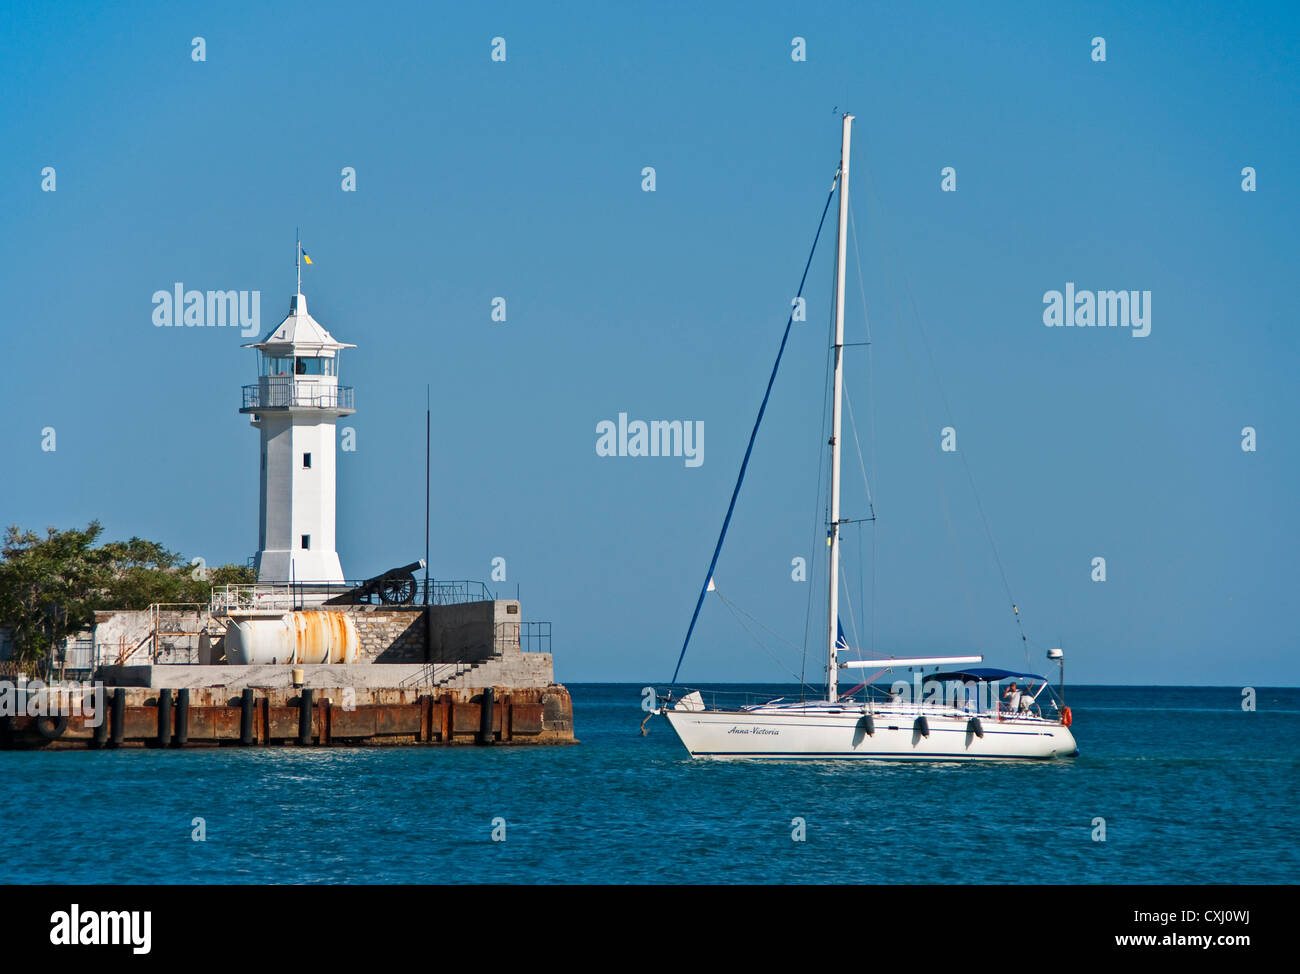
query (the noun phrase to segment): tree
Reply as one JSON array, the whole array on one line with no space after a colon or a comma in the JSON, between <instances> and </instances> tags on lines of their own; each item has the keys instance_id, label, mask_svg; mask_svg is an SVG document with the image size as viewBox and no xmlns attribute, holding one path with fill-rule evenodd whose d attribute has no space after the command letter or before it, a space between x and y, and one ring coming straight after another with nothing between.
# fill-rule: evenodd
<instances>
[{"instance_id":1,"label":"tree","mask_svg":"<svg viewBox=\"0 0 1300 974\"><path fill-rule=\"evenodd\" d=\"M191 603L208 601L210 594L209 582L193 578L187 563L179 554L170 551L156 543L133 537L129 541L108 543L96 551L104 561L105 579L99 608L143 609L154 603Z\"/></svg>"},{"instance_id":2,"label":"tree","mask_svg":"<svg viewBox=\"0 0 1300 974\"><path fill-rule=\"evenodd\" d=\"M257 577L255 569L247 565L226 564L209 570L209 580L212 586L223 586L229 584L250 585L256 583Z\"/></svg>"},{"instance_id":3,"label":"tree","mask_svg":"<svg viewBox=\"0 0 1300 974\"><path fill-rule=\"evenodd\" d=\"M205 603L210 601L212 584L247 583L255 581L249 568L229 564L209 571L211 581L194 578L184 558L156 543L134 537L127 541L96 545L103 531L99 521L92 521L85 530L47 528L45 536L13 526L7 529L0 553L0 628L10 629L15 659L26 662L39 661L71 635L93 624L96 609L145 609L155 603Z\"/></svg>"},{"instance_id":4,"label":"tree","mask_svg":"<svg viewBox=\"0 0 1300 974\"><path fill-rule=\"evenodd\" d=\"M33 661L44 657L52 646L92 622L95 603L102 589L104 575L102 558L92 546L103 530L98 522L93 522L84 530L59 531L50 527L45 538L13 526L7 529L0 555L0 625L10 630L15 659Z\"/></svg>"}]
</instances>

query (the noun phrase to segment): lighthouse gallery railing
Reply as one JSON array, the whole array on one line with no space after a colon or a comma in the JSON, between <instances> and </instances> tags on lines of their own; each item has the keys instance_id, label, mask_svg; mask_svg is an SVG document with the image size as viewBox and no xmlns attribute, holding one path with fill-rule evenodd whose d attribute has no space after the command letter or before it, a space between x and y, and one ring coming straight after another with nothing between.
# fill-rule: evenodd
<instances>
[{"instance_id":1,"label":"lighthouse gallery railing","mask_svg":"<svg viewBox=\"0 0 1300 974\"><path fill-rule=\"evenodd\" d=\"M296 380L293 376L263 378L259 383L243 386L243 409L256 409L308 407L352 410L354 406L354 387Z\"/></svg>"}]
</instances>

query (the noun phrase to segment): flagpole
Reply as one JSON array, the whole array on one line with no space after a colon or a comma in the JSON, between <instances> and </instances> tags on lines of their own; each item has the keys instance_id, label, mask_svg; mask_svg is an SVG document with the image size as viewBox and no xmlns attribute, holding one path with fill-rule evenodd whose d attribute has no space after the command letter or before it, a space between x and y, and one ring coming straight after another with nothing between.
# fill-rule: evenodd
<instances>
[{"instance_id":1,"label":"flagpole","mask_svg":"<svg viewBox=\"0 0 1300 974\"><path fill-rule=\"evenodd\" d=\"M301 256L302 250L300 236L300 230L296 229L296 238L297 236L296 250L297 294L301 294Z\"/></svg>"}]
</instances>

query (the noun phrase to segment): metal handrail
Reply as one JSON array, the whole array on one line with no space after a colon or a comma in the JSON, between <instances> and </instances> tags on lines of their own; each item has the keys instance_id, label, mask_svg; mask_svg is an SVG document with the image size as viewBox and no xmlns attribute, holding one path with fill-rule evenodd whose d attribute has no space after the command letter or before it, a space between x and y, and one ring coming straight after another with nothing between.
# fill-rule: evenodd
<instances>
[{"instance_id":1,"label":"metal handrail","mask_svg":"<svg viewBox=\"0 0 1300 974\"><path fill-rule=\"evenodd\" d=\"M526 621L506 621L497 623L495 631L495 653L500 656L505 648L513 647L522 652L551 652L551 623L547 621L530 622Z\"/></svg>"},{"instance_id":2,"label":"metal handrail","mask_svg":"<svg viewBox=\"0 0 1300 974\"><path fill-rule=\"evenodd\" d=\"M354 387L321 382L305 381L288 376L285 377L266 377L259 383L242 386L244 409L262 409L300 407L346 409L354 409Z\"/></svg>"},{"instance_id":3,"label":"metal handrail","mask_svg":"<svg viewBox=\"0 0 1300 974\"><path fill-rule=\"evenodd\" d=\"M213 585L210 606L214 613L227 613L233 610L292 610L308 606L317 607L329 599L350 592L369 580L351 580L338 583L294 583L290 582ZM416 578L414 594L410 602L398 604L393 607L414 607L450 605L495 600L495 595L484 582L473 580L441 580ZM364 598L364 604L386 604L378 594L370 594Z\"/></svg>"},{"instance_id":4,"label":"metal handrail","mask_svg":"<svg viewBox=\"0 0 1300 974\"><path fill-rule=\"evenodd\" d=\"M425 663L419 672L401 681L399 685L404 688L409 687L438 689L444 687L450 682L461 677L480 665L481 661L466 662L462 661L448 662ZM443 676L439 677L440 668L446 671Z\"/></svg>"}]
</instances>

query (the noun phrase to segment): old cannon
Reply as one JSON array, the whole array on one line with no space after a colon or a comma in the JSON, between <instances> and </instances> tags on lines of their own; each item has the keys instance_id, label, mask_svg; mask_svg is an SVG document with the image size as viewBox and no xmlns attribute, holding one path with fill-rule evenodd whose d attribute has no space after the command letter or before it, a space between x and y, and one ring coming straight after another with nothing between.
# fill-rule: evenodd
<instances>
[{"instance_id":1,"label":"old cannon","mask_svg":"<svg viewBox=\"0 0 1300 974\"><path fill-rule=\"evenodd\" d=\"M380 603L391 605L403 605L412 603L415 599L417 588L415 573L425 568L425 561L420 559L413 563L386 571L363 582L359 585L326 601L324 605L335 605L358 604L370 601L374 596L378 596Z\"/></svg>"}]
</instances>

